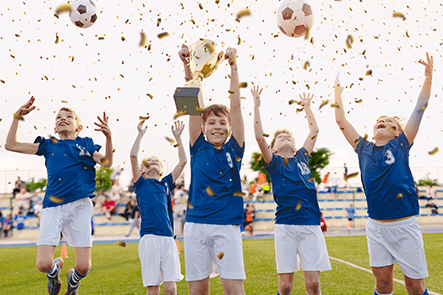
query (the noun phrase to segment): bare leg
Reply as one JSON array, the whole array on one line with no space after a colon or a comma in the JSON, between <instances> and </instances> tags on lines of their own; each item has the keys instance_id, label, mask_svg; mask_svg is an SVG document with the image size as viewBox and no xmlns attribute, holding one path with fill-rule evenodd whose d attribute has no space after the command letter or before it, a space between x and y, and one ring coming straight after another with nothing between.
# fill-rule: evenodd
<instances>
[{"instance_id":1,"label":"bare leg","mask_svg":"<svg viewBox=\"0 0 443 295\"><path fill-rule=\"evenodd\" d=\"M147 289L147 293L145 294L150 295L159 295L160 291L160 287L158 286L148 286Z\"/></svg>"},{"instance_id":2,"label":"bare leg","mask_svg":"<svg viewBox=\"0 0 443 295\"><path fill-rule=\"evenodd\" d=\"M317 295L321 293L320 282L320 271L305 271L304 273L306 292L310 295Z\"/></svg>"},{"instance_id":3,"label":"bare leg","mask_svg":"<svg viewBox=\"0 0 443 295\"><path fill-rule=\"evenodd\" d=\"M426 289L424 279L414 279L410 278L405 275L404 274L405 284L406 288L408 292L408 294L413 295L423 295Z\"/></svg>"},{"instance_id":4,"label":"bare leg","mask_svg":"<svg viewBox=\"0 0 443 295\"><path fill-rule=\"evenodd\" d=\"M91 268L91 247L75 247L76 257L76 261L75 268L80 275L84 276L88 273Z\"/></svg>"},{"instance_id":5,"label":"bare leg","mask_svg":"<svg viewBox=\"0 0 443 295\"><path fill-rule=\"evenodd\" d=\"M292 293L294 282L294 272L290 273L284 273L278 274L278 289L280 294L283 295L289 295Z\"/></svg>"},{"instance_id":6,"label":"bare leg","mask_svg":"<svg viewBox=\"0 0 443 295\"><path fill-rule=\"evenodd\" d=\"M176 283L174 282L164 282L163 287L165 295L176 295L177 293Z\"/></svg>"},{"instance_id":7,"label":"bare leg","mask_svg":"<svg viewBox=\"0 0 443 295\"><path fill-rule=\"evenodd\" d=\"M243 280L241 280L225 279L221 278L224 292L224 295L245 295L244 287L243 284Z\"/></svg>"},{"instance_id":8,"label":"bare leg","mask_svg":"<svg viewBox=\"0 0 443 295\"><path fill-rule=\"evenodd\" d=\"M393 265L388 265L390 266L378 267L372 267L372 271L374 275L375 279L375 288L377 293L385 294L389 294L393 292L393 285L394 287L393 278Z\"/></svg>"},{"instance_id":9,"label":"bare leg","mask_svg":"<svg viewBox=\"0 0 443 295\"><path fill-rule=\"evenodd\" d=\"M189 291L189 295L209 295L209 277L205 278L205 279L197 281L189 281L188 283Z\"/></svg>"},{"instance_id":10,"label":"bare leg","mask_svg":"<svg viewBox=\"0 0 443 295\"><path fill-rule=\"evenodd\" d=\"M36 266L40 272L45 273L46 273L51 270L51 269L53 265L54 254L56 246L46 245L40 245L38 246L37 257Z\"/></svg>"}]
</instances>

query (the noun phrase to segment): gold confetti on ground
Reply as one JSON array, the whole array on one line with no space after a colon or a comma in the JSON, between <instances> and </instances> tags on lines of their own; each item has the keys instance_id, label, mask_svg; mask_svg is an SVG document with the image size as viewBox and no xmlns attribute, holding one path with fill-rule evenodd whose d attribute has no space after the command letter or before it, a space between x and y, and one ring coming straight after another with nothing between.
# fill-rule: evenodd
<instances>
[{"instance_id":1,"label":"gold confetti on ground","mask_svg":"<svg viewBox=\"0 0 443 295\"><path fill-rule=\"evenodd\" d=\"M109 159L107 158L101 158L100 162L102 163L100 164L108 164L109 163Z\"/></svg>"},{"instance_id":2,"label":"gold confetti on ground","mask_svg":"<svg viewBox=\"0 0 443 295\"><path fill-rule=\"evenodd\" d=\"M406 18L404 14L400 12L393 12L393 15L391 15L395 18L396 17L402 18L402 20L405 20Z\"/></svg>"},{"instance_id":3,"label":"gold confetti on ground","mask_svg":"<svg viewBox=\"0 0 443 295\"><path fill-rule=\"evenodd\" d=\"M70 12L71 10L71 5L69 4L63 4L59 6L58 6L55 11L56 15L58 15L64 12Z\"/></svg>"},{"instance_id":4,"label":"gold confetti on ground","mask_svg":"<svg viewBox=\"0 0 443 295\"><path fill-rule=\"evenodd\" d=\"M159 34L156 36L160 39L162 39L169 36L169 33L165 32Z\"/></svg>"},{"instance_id":5,"label":"gold confetti on ground","mask_svg":"<svg viewBox=\"0 0 443 295\"><path fill-rule=\"evenodd\" d=\"M308 179L309 182L314 180L315 178L316 177L312 176L309 178Z\"/></svg>"},{"instance_id":6,"label":"gold confetti on ground","mask_svg":"<svg viewBox=\"0 0 443 295\"><path fill-rule=\"evenodd\" d=\"M147 117L143 116L139 116L139 120L141 121L145 121L149 119L151 117L149 116L145 116Z\"/></svg>"},{"instance_id":7,"label":"gold confetti on ground","mask_svg":"<svg viewBox=\"0 0 443 295\"><path fill-rule=\"evenodd\" d=\"M428 155L434 155L438 153L439 151L438 147L437 147L431 151L427 152L430 154Z\"/></svg>"},{"instance_id":8,"label":"gold confetti on ground","mask_svg":"<svg viewBox=\"0 0 443 295\"><path fill-rule=\"evenodd\" d=\"M64 198L59 198L53 195L50 195L49 199L51 199L49 200L55 203L62 203L64 200Z\"/></svg>"},{"instance_id":9,"label":"gold confetti on ground","mask_svg":"<svg viewBox=\"0 0 443 295\"><path fill-rule=\"evenodd\" d=\"M176 119L181 116L186 115L186 111L184 110L180 111L179 111L174 115L173 119Z\"/></svg>"},{"instance_id":10,"label":"gold confetti on ground","mask_svg":"<svg viewBox=\"0 0 443 295\"><path fill-rule=\"evenodd\" d=\"M269 137L270 135L266 133L261 134L265 137Z\"/></svg>"},{"instance_id":11,"label":"gold confetti on ground","mask_svg":"<svg viewBox=\"0 0 443 295\"><path fill-rule=\"evenodd\" d=\"M285 156L284 161L284 166L286 166L287 165L289 161L288 156Z\"/></svg>"},{"instance_id":12,"label":"gold confetti on ground","mask_svg":"<svg viewBox=\"0 0 443 295\"><path fill-rule=\"evenodd\" d=\"M140 41L139 46L143 47L146 46L147 38L146 39L146 34L144 32L140 32L141 37Z\"/></svg>"},{"instance_id":13,"label":"gold confetti on ground","mask_svg":"<svg viewBox=\"0 0 443 295\"><path fill-rule=\"evenodd\" d=\"M352 47L352 45L354 41L354 37L352 35L348 35L346 38L346 47L349 49L353 48Z\"/></svg>"},{"instance_id":14,"label":"gold confetti on ground","mask_svg":"<svg viewBox=\"0 0 443 295\"><path fill-rule=\"evenodd\" d=\"M168 137L165 137L165 139L171 143L173 143L173 144L177 142L173 139Z\"/></svg>"},{"instance_id":15,"label":"gold confetti on ground","mask_svg":"<svg viewBox=\"0 0 443 295\"><path fill-rule=\"evenodd\" d=\"M217 255L217 257L221 260L224 256L224 254L221 250Z\"/></svg>"},{"instance_id":16,"label":"gold confetti on ground","mask_svg":"<svg viewBox=\"0 0 443 295\"><path fill-rule=\"evenodd\" d=\"M24 121L24 117L21 115L15 113L13 114L14 118L15 118L19 120Z\"/></svg>"},{"instance_id":17,"label":"gold confetti on ground","mask_svg":"<svg viewBox=\"0 0 443 295\"><path fill-rule=\"evenodd\" d=\"M234 192L233 196L245 198L243 197L246 197L246 193L240 192Z\"/></svg>"},{"instance_id":18,"label":"gold confetti on ground","mask_svg":"<svg viewBox=\"0 0 443 295\"><path fill-rule=\"evenodd\" d=\"M126 247L126 243L123 241L117 241L116 245L117 243L117 245L122 247Z\"/></svg>"},{"instance_id":19,"label":"gold confetti on ground","mask_svg":"<svg viewBox=\"0 0 443 295\"><path fill-rule=\"evenodd\" d=\"M322 102L319 107L319 110L323 107L329 103L329 100L326 100L322 101Z\"/></svg>"},{"instance_id":20,"label":"gold confetti on ground","mask_svg":"<svg viewBox=\"0 0 443 295\"><path fill-rule=\"evenodd\" d=\"M344 176L344 180L346 181L350 179L354 178L358 176L359 172L355 172L353 173L348 174L345 178Z\"/></svg>"},{"instance_id":21,"label":"gold confetti on ground","mask_svg":"<svg viewBox=\"0 0 443 295\"><path fill-rule=\"evenodd\" d=\"M238 88L247 88L248 84L247 82L241 82L238 84Z\"/></svg>"},{"instance_id":22,"label":"gold confetti on ground","mask_svg":"<svg viewBox=\"0 0 443 295\"><path fill-rule=\"evenodd\" d=\"M215 193L211 188L209 185L206 189L206 193L210 196L214 196L215 194Z\"/></svg>"},{"instance_id":23,"label":"gold confetti on ground","mask_svg":"<svg viewBox=\"0 0 443 295\"><path fill-rule=\"evenodd\" d=\"M298 211L300 208L301 210L301 200L300 198L296 206L295 210Z\"/></svg>"},{"instance_id":24,"label":"gold confetti on ground","mask_svg":"<svg viewBox=\"0 0 443 295\"><path fill-rule=\"evenodd\" d=\"M239 11L236 16L236 19L239 20L243 17L245 16L249 16L251 15L251 11L248 9L243 9Z\"/></svg>"},{"instance_id":25,"label":"gold confetti on ground","mask_svg":"<svg viewBox=\"0 0 443 295\"><path fill-rule=\"evenodd\" d=\"M400 193L395 197L398 199L402 198L404 196Z\"/></svg>"}]
</instances>

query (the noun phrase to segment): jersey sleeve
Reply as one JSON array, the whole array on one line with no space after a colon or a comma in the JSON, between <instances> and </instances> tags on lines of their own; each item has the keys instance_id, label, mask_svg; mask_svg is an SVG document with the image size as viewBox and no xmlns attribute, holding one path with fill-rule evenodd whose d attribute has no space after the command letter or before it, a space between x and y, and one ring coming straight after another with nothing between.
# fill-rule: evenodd
<instances>
[{"instance_id":1,"label":"jersey sleeve","mask_svg":"<svg viewBox=\"0 0 443 295\"><path fill-rule=\"evenodd\" d=\"M271 174L271 172L275 171L276 167L277 167L278 157L274 154L272 154L272 158L270 162L269 163L265 163L267 162L263 160L263 164L266 171L270 174Z\"/></svg>"},{"instance_id":2,"label":"jersey sleeve","mask_svg":"<svg viewBox=\"0 0 443 295\"><path fill-rule=\"evenodd\" d=\"M93 155L97 150L97 152L101 149L101 145L95 144L91 138L87 137L84 138L86 148L90 155Z\"/></svg>"},{"instance_id":3,"label":"jersey sleeve","mask_svg":"<svg viewBox=\"0 0 443 295\"><path fill-rule=\"evenodd\" d=\"M230 145L233 147L235 154L241 158L243 158L245 147L244 141L243 143L243 147L240 147L239 143L237 141L234 137L235 136L231 136L230 140L229 141Z\"/></svg>"},{"instance_id":4,"label":"jersey sleeve","mask_svg":"<svg viewBox=\"0 0 443 295\"><path fill-rule=\"evenodd\" d=\"M365 146L369 143L365 140L360 136L358 140L358 142L355 149L355 152L360 155L363 151L365 147Z\"/></svg>"},{"instance_id":5,"label":"jersey sleeve","mask_svg":"<svg viewBox=\"0 0 443 295\"><path fill-rule=\"evenodd\" d=\"M201 146L205 140L203 133L202 131L199 136L192 146L190 146L190 153L192 157Z\"/></svg>"},{"instance_id":6,"label":"jersey sleeve","mask_svg":"<svg viewBox=\"0 0 443 295\"><path fill-rule=\"evenodd\" d=\"M308 163L310 158L309 156L309 152L308 154L307 150L303 147L299 149L296 154L300 157L300 159L307 163Z\"/></svg>"},{"instance_id":7,"label":"jersey sleeve","mask_svg":"<svg viewBox=\"0 0 443 295\"><path fill-rule=\"evenodd\" d=\"M397 139L396 142L400 147L400 149L405 150L403 151L409 152L410 149L412 145L410 144L405 135L404 132L402 132Z\"/></svg>"},{"instance_id":8,"label":"jersey sleeve","mask_svg":"<svg viewBox=\"0 0 443 295\"><path fill-rule=\"evenodd\" d=\"M36 139L35 143L39 143L38 149L36 153L36 155L42 156L43 154L44 156L47 146L47 139L40 137Z\"/></svg>"},{"instance_id":9,"label":"jersey sleeve","mask_svg":"<svg viewBox=\"0 0 443 295\"><path fill-rule=\"evenodd\" d=\"M139 189L142 184L144 179L143 176L140 176L138 180L134 183L134 186L137 192L138 188Z\"/></svg>"}]
</instances>

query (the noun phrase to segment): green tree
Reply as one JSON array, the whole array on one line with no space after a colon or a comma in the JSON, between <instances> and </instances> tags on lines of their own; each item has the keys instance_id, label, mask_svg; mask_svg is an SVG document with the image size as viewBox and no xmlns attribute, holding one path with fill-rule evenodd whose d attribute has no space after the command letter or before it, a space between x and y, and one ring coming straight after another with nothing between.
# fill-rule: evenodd
<instances>
[{"instance_id":1,"label":"green tree","mask_svg":"<svg viewBox=\"0 0 443 295\"><path fill-rule=\"evenodd\" d=\"M419 186L423 186L434 185L432 186L438 185L437 179L420 179L418 183Z\"/></svg>"},{"instance_id":2,"label":"green tree","mask_svg":"<svg viewBox=\"0 0 443 295\"><path fill-rule=\"evenodd\" d=\"M47 179L41 179L40 181L36 182L35 183L34 178L32 178L32 181L28 183L26 183L26 188L28 192L32 192L36 190L37 189L41 189L41 190L47 186Z\"/></svg>"},{"instance_id":3,"label":"green tree","mask_svg":"<svg viewBox=\"0 0 443 295\"><path fill-rule=\"evenodd\" d=\"M249 163L252 170L255 171L263 172L266 176L266 178L269 184L271 182L270 177L270 176L263 166L263 157L261 153L255 152L254 152L251 160Z\"/></svg>"},{"instance_id":4,"label":"green tree","mask_svg":"<svg viewBox=\"0 0 443 295\"><path fill-rule=\"evenodd\" d=\"M96 191L102 191L104 192L109 190L112 186L112 182L110 177L113 172L113 170L114 169L101 166L96 170Z\"/></svg>"}]
</instances>

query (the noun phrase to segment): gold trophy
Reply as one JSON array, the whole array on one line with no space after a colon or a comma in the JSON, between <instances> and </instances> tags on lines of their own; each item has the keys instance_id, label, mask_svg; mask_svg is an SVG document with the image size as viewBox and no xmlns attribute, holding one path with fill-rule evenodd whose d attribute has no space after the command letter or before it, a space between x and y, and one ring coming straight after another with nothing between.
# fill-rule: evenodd
<instances>
[{"instance_id":1,"label":"gold trophy","mask_svg":"<svg viewBox=\"0 0 443 295\"><path fill-rule=\"evenodd\" d=\"M188 61L191 71L193 74L193 79L185 83L184 87L177 87L174 94L174 98L177 108L177 112L190 115L200 115L200 110L204 108L202 89L202 85L201 81L209 76L216 71L221 61L223 61L223 51L221 51L217 43L208 39L201 39L189 47L190 57Z\"/></svg>"}]
</instances>

